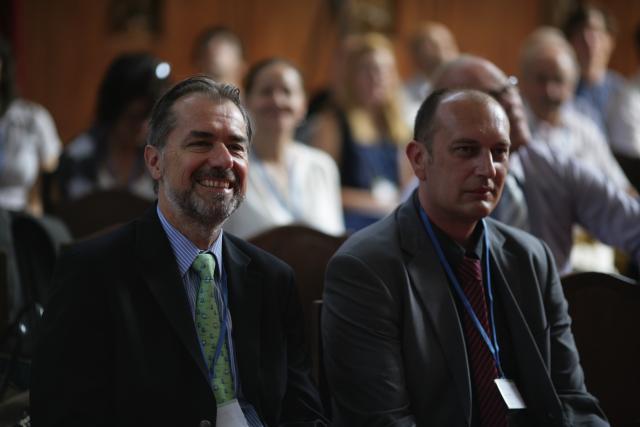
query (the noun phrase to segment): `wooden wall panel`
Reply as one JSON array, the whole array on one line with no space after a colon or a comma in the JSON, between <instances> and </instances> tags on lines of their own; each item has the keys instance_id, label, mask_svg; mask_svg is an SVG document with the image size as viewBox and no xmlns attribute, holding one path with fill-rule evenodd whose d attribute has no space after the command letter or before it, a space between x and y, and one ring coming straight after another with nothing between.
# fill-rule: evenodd
<instances>
[{"instance_id":1,"label":"wooden wall panel","mask_svg":"<svg viewBox=\"0 0 640 427\"><path fill-rule=\"evenodd\" d=\"M272 55L288 57L302 67L310 90L322 87L328 78L331 59L337 43L340 24L339 17L334 9L348 0L165 0L162 16L162 33L155 38L134 29L122 35L107 34L108 0L16 0L19 4L19 53L22 93L27 97L41 103L51 111L64 140L68 140L88 126L92 118L97 87L109 62L120 52L147 49L171 63L177 80L195 72L190 61L193 41L201 30L210 25L223 24L238 32L246 44L247 56L250 62ZM405 48L408 35L421 20L438 20L450 26L464 51L486 56L509 73L517 72L517 55L520 43L529 32L545 22L555 2L550 0L395 0L395 22L392 35L396 48L402 75L407 76L412 72ZM636 70L636 59L632 48L631 35L640 18L640 0L610 0L605 2L621 23L617 49L612 60L612 67L627 75Z\"/></svg>"}]
</instances>

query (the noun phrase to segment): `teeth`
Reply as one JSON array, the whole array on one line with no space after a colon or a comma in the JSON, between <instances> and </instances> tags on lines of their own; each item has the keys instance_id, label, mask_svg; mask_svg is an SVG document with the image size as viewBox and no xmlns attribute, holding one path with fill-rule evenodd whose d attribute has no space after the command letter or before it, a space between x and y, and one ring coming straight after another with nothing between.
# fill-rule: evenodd
<instances>
[{"instance_id":1,"label":"teeth","mask_svg":"<svg viewBox=\"0 0 640 427\"><path fill-rule=\"evenodd\" d=\"M208 179L204 179L199 182L201 185L206 187L213 188L229 188L230 186L229 182L227 181L214 180Z\"/></svg>"}]
</instances>

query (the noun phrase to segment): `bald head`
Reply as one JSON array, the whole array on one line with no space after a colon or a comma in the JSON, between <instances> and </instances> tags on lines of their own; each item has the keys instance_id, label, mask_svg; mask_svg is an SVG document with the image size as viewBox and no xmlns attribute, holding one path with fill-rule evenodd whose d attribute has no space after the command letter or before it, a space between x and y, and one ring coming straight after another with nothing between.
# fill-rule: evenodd
<instances>
[{"instance_id":1,"label":"bald head","mask_svg":"<svg viewBox=\"0 0 640 427\"><path fill-rule=\"evenodd\" d=\"M560 119L560 111L562 106L572 98L579 74L578 67L573 49L559 30L549 27L544 27L535 31L526 39L521 49L520 60L520 71L522 92L525 99L538 119L556 125Z\"/></svg>"},{"instance_id":2,"label":"bald head","mask_svg":"<svg viewBox=\"0 0 640 427\"><path fill-rule=\"evenodd\" d=\"M445 25L438 22L429 21L423 24L416 30L411 38L410 45L410 49L415 66L428 78L432 78L434 73L439 66L457 57L459 53L458 47L455 39L453 35Z\"/></svg>"},{"instance_id":3,"label":"bald head","mask_svg":"<svg viewBox=\"0 0 640 427\"><path fill-rule=\"evenodd\" d=\"M480 91L467 89L463 90L459 89L443 89L432 92L418 110L416 117L414 129L414 140L424 143L430 150L434 135L441 123L437 119L442 105L464 101L468 103L474 103L478 105L493 104L494 108L502 110L500 104L490 96L485 93Z\"/></svg>"},{"instance_id":4,"label":"bald head","mask_svg":"<svg viewBox=\"0 0 640 427\"><path fill-rule=\"evenodd\" d=\"M516 150L521 146L528 144L531 137L521 99L517 87L517 79L505 75L499 68L489 61L480 57L464 54L439 68L434 79L434 86L435 90L444 89L473 89L491 95L504 109L510 121L512 150Z\"/></svg>"},{"instance_id":5,"label":"bald head","mask_svg":"<svg viewBox=\"0 0 640 427\"><path fill-rule=\"evenodd\" d=\"M472 90L445 90L433 92L425 101L418 114L416 133L419 139L410 142L406 150L408 159L419 182L418 195L421 204L430 219L451 237L463 245L480 219L490 214L500 197L508 167L508 156L510 148L509 131L509 121L501 105L488 94Z\"/></svg>"}]
</instances>

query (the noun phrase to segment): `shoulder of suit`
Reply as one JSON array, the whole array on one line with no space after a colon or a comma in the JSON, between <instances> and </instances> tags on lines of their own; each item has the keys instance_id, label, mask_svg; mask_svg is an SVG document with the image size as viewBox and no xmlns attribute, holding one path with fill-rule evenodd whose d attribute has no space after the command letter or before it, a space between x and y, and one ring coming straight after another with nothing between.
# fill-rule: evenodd
<instances>
[{"instance_id":1,"label":"shoulder of suit","mask_svg":"<svg viewBox=\"0 0 640 427\"><path fill-rule=\"evenodd\" d=\"M131 252L135 246L135 230L134 221L131 222L100 234L80 240L71 245L63 252L67 256L74 256L84 260L97 259L109 259L113 260L114 257L127 257Z\"/></svg>"},{"instance_id":2,"label":"shoulder of suit","mask_svg":"<svg viewBox=\"0 0 640 427\"><path fill-rule=\"evenodd\" d=\"M343 244L336 253L342 255L347 254L358 257L369 258L377 256L393 256L399 249L399 242L397 222L393 213L383 219L352 234Z\"/></svg>"},{"instance_id":3,"label":"shoulder of suit","mask_svg":"<svg viewBox=\"0 0 640 427\"><path fill-rule=\"evenodd\" d=\"M544 242L540 239L525 231L508 225L493 219L494 218L485 218L486 224L490 227L490 231L500 233L505 238L506 244L521 246L523 249L534 250L532 249L544 250Z\"/></svg>"},{"instance_id":4,"label":"shoulder of suit","mask_svg":"<svg viewBox=\"0 0 640 427\"><path fill-rule=\"evenodd\" d=\"M257 267L272 270L283 270L290 271L291 267L283 261L272 254L254 245L253 244L230 233L225 231L223 239L228 239L228 242L233 245L236 249L240 251L250 259L250 263Z\"/></svg>"}]
</instances>

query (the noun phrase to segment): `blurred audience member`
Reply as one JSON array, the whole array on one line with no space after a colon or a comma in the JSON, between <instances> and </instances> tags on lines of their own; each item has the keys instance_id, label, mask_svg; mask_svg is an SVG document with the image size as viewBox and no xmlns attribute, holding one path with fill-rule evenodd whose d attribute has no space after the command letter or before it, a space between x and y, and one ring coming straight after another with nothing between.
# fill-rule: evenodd
<instances>
[{"instance_id":1,"label":"blurred audience member","mask_svg":"<svg viewBox=\"0 0 640 427\"><path fill-rule=\"evenodd\" d=\"M506 111L510 121L510 137L513 146L520 147L509 155L509 175L515 175L525 197L530 232L547 243L553 254L560 273L565 274L572 270L570 255L573 244L573 225L580 225L602 242L618 247L626 252L636 261L640 261L640 202L617 187L599 171L588 167L563 153L552 150L549 145L530 143L531 135L524 115L522 102L517 88L509 78L490 61L470 55L464 55L442 67L434 83L434 89L470 88L483 91L495 97ZM507 187L505 187L499 206L507 202ZM497 215L496 219L506 222L503 217Z\"/></svg>"},{"instance_id":2,"label":"blurred audience member","mask_svg":"<svg viewBox=\"0 0 640 427\"><path fill-rule=\"evenodd\" d=\"M409 169L404 156L400 156L403 145L411 138L406 118L402 113L401 91L392 46L389 40L380 34L370 33L350 37L345 42L344 71L335 96L336 106L317 115L312 126L311 144L328 152L338 163L341 175L343 205L345 213L345 222L347 229L356 230L374 222L390 212L398 204L400 187L409 175Z\"/></svg>"},{"instance_id":3,"label":"blurred audience member","mask_svg":"<svg viewBox=\"0 0 640 427\"><path fill-rule=\"evenodd\" d=\"M296 223L305 224L330 234L340 234L344 232L340 192L339 174L334 161L329 155L318 149L306 146L294 140L294 133L297 125L304 116L306 100L302 76L297 68L284 59L272 58L257 63L248 73L245 86L245 100L254 122L256 130L251 149L249 182L246 199L235 214L225 223L225 230L244 238L253 236L272 227Z\"/></svg>"},{"instance_id":4,"label":"blurred audience member","mask_svg":"<svg viewBox=\"0 0 640 427\"><path fill-rule=\"evenodd\" d=\"M207 75L216 81L233 84L235 86L240 88L246 67L243 45L239 36L227 28L218 26L205 29L198 37L195 43L193 55L194 64L198 71Z\"/></svg>"},{"instance_id":5,"label":"blurred audience member","mask_svg":"<svg viewBox=\"0 0 640 427\"><path fill-rule=\"evenodd\" d=\"M571 102L578 75L578 70L573 50L558 30L550 27L543 27L532 33L523 44L520 57L521 89L528 108L528 117L532 132L534 143L548 144L554 150L579 159L603 172L620 188L629 188L630 184L613 155L604 136L590 118L577 110Z\"/></svg>"},{"instance_id":6,"label":"blurred audience member","mask_svg":"<svg viewBox=\"0 0 640 427\"><path fill-rule=\"evenodd\" d=\"M621 154L630 157L640 158L640 69L638 71L619 94L612 104L611 109L609 110L607 119L610 125L609 133L611 148L616 154ZM634 39L637 59L640 59L640 23L636 28Z\"/></svg>"},{"instance_id":7,"label":"blurred audience member","mask_svg":"<svg viewBox=\"0 0 640 427\"><path fill-rule=\"evenodd\" d=\"M571 11L565 21L563 28L565 35L575 50L580 69L580 78L576 88L576 96L584 109L594 120L604 134L609 137L610 126L607 120L608 114L613 102L623 88L625 82L622 76L607 68L611 54L615 46L616 24L612 15L604 8L596 5L578 1L576 8Z\"/></svg>"},{"instance_id":8,"label":"blurred audience member","mask_svg":"<svg viewBox=\"0 0 640 427\"><path fill-rule=\"evenodd\" d=\"M419 107L431 91L433 77L439 66L457 57L459 53L458 47L454 36L444 24L437 22L424 22L412 36L409 43L409 51L416 73L405 85L405 89L410 117L412 121Z\"/></svg>"},{"instance_id":9,"label":"blurred audience member","mask_svg":"<svg viewBox=\"0 0 640 427\"><path fill-rule=\"evenodd\" d=\"M640 22L638 22L635 29L633 41L634 43L636 58L636 60L640 62ZM634 76L630 79L630 83L634 85L636 88L640 89L640 69L638 69Z\"/></svg>"},{"instance_id":10,"label":"blurred audience member","mask_svg":"<svg viewBox=\"0 0 640 427\"><path fill-rule=\"evenodd\" d=\"M54 123L49 113L39 105L17 97L14 76L14 62L9 44L0 38L0 207L8 210L28 212L35 215L42 215L41 172L52 172L57 167L58 159L62 146Z\"/></svg>"},{"instance_id":11,"label":"blurred audience member","mask_svg":"<svg viewBox=\"0 0 640 427\"><path fill-rule=\"evenodd\" d=\"M118 189L126 189L143 198L154 200L153 181L146 171L143 154L147 133L149 114L154 103L168 85L170 66L147 53L128 53L117 57L110 65L101 84L97 97L96 116L90 129L76 138L65 148L58 171L59 187L62 200L67 200L79 198L97 190Z\"/></svg>"}]
</instances>

